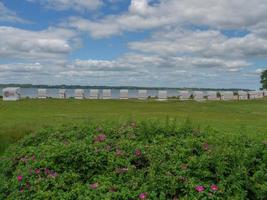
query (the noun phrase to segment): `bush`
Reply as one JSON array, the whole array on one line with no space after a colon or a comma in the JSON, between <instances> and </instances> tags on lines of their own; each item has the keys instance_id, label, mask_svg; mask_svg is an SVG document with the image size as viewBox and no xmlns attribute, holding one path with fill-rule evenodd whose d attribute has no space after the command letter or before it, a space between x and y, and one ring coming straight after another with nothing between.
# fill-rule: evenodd
<instances>
[{"instance_id":1,"label":"bush","mask_svg":"<svg viewBox=\"0 0 267 200\"><path fill-rule=\"evenodd\" d=\"M96 199L239 199L267 199L267 153L266 144L251 139L243 135L235 136L217 133L211 130L200 131L188 122L182 126L177 127L175 123L140 122L142 123L130 123L119 125L108 125L102 126L90 125L83 127L62 127L58 129L48 128L42 130L36 134L27 136L15 145L9 148L1 159L0 168L0 199Z\"/></svg>"}]
</instances>

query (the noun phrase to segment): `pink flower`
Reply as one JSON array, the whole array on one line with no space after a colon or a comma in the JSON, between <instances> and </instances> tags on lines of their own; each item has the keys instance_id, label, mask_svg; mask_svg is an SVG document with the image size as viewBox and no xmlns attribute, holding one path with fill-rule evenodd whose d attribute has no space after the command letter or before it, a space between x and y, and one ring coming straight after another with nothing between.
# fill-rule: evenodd
<instances>
[{"instance_id":1,"label":"pink flower","mask_svg":"<svg viewBox=\"0 0 267 200\"><path fill-rule=\"evenodd\" d=\"M39 169L35 169L35 174L40 174L41 170Z\"/></svg>"},{"instance_id":2,"label":"pink flower","mask_svg":"<svg viewBox=\"0 0 267 200\"><path fill-rule=\"evenodd\" d=\"M122 156L123 154L122 150L118 149L116 149L116 154L115 152L116 156Z\"/></svg>"},{"instance_id":3,"label":"pink flower","mask_svg":"<svg viewBox=\"0 0 267 200\"><path fill-rule=\"evenodd\" d=\"M21 182L23 178L23 177L24 176L21 175L17 176L18 183L19 182Z\"/></svg>"},{"instance_id":4,"label":"pink flower","mask_svg":"<svg viewBox=\"0 0 267 200\"><path fill-rule=\"evenodd\" d=\"M106 140L106 135L105 134L102 134L98 135L95 139L96 142L102 142Z\"/></svg>"},{"instance_id":5,"label":"pink flower","mask_svg":"<svg viewBox=\"0 0 267 200\"><path fill-rule=\"evenodd\" d=\"M196 186L195 189L197 192L203 192L205 190L204 186L198 185L200 186Z\"/></svg>"},{"instance_id":6,"label":"pink flower","mask_svg":"<svg viewBox=\"0 0 267 200\"><path fill-rule=\"evenodd\" d=\"M140 149L136 149L138 150L135 150L135 156L139 157L143 154L142 153Z\"/></svg>"},{"instance_id":7,"label":"pink flower","mask_svg":"<svg viewBox=\"0 0 267 200\"><path fill-rule=\"evenodd\" d=\"M143 199L142 200L146 199L148 194L147 193L147 192L143 193L142 192L139 196L139 199Z\"/></svg>"},{"instance_id":8,"label":"pink flower","mask_svg":"<svg viewBox=\"0 0 267 200\"><path fill-rule=\"evenodd\" d=\"M46 169L44 170L46 175L49 175L50 174L50 170L48 168L44 168Z\"/></svg>"},{"instance_id":9,"label":"pink flower","mask_svg":"<svg viewBox=\"0 0 267 200\"><path fill-rule=\"evenodd\" d=\"M93 189L97 189L98 187L98 183L94 183L90 185L90 188Z\"/></svg>"},{"instance_id":10,"label":"pink flower","mask_svg":"<svg viewBox=\"0 0 267 200\"><path fill-rule=\"evenodd\" d=\"M30 158L34 161L35 160L35 156L34 155Z\"/></svg>"},{"instance_id":11,"label":"pink flower","mask_svg":"<svg viewBox=\"0 0 267 200\"><path fill-rule=\"evenodd\" d=\"M214 184L211 185L211 190L216 191L218 190L218 186Z\"/></svg>"}]
</instances>

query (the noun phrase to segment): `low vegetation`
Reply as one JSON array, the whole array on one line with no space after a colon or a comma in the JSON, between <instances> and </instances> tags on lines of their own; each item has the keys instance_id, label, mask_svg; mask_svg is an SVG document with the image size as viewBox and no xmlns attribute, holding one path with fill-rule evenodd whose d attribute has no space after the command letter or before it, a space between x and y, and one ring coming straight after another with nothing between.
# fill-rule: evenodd
<instances>
[{"instance_id":1,"label":"low vegetation","mask_svg":"<svg viewBox=\"0 0 267 200\"><path fill-rule=\"evenodd\" d=\"M224 102L212 101L202 102L186 101L184 102L173 100L166 102L159 102L151 100L147 101L143 101L129 100L125 101L113 100L62 100L50 99L44 100L28 99L16 102L8 102L0 101L0 156L10 144L15 142L24 136L46 126L51 126L56 127L65 124L72 124L77 126L92 122L96 123L107 121L124 122L130 119L140 121L149 119L165 121L167 118L172 119L176 119L178 123L182 123L189 118L196 124L203 128L210 126L219 131L225 133L233 134L246 133L254 135L256 139L262 140L267 137L267 128L266 124L267 114L267 99L247 101L234 101Z\"/></svg>"},{"instance_id":2,"label":"low vegetation","mask_svg":"<svg viewBox=\"0 0 267 200\"><path fill-rule=\"evenodd\" d=\"M255 136L244 134L224 134L213 130L209 128L201 130L195 127L188 121L182 125L177 125L176 121L168 120L166 122L145 120L145 122L131 122L119 124L106 123L102 126L97 123L90 123L83 127L67 126L59 128L45 128L35 134L28 135L16 144L9 147L1 158L0 167L0 199L117 199L173 199L267 199L267 141L255 140Z\"/></svg>"}]
</instances>

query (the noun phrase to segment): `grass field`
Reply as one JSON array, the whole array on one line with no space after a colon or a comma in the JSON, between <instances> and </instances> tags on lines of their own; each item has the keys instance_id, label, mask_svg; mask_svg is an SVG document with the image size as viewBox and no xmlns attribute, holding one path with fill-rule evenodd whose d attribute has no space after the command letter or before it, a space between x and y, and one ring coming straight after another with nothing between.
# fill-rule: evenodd
<instances>
[{"instance_id":1,"label":"grass field","mask_svg":"<svg viewBox=\"0 0 267 200\"><path fill-rule=\"evenodd\" d=\"M209 126L221 132L227 132L232 134L239 133L247 133L255 136L255 138L264 139L267 137L267 99L248 101L210 102L197 102L189 101L185 102L175 101L164 102L148 101L126 100L128 101L112 100L56 100L51 99L47 100L24 100L16 102L6 102L0 101L0 155L6 147L26 134L45 126L58 126L64 124L74 124L87 123L91 121L102 122L107 121L143 120L147 119L160 120L165 120L168 118L172 120L177 120L178 123L182 123L189 118L195 125L199 125L202 128Z\"/></svg>"}]
</instances>

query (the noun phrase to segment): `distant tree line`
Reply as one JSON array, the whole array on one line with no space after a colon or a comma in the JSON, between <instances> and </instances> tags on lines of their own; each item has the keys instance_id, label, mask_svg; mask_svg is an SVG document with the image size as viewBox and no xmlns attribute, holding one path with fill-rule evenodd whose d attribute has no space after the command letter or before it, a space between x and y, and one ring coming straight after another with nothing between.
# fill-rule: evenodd
<instances>
[{"instance_id":1,"label":"distant tree line","mask_svg":"<svg viewBox=\"0 0 267 200\"><path fill-rule=\"evenodd\" d=\"M65 89L138 89L157 90L175 89L180 90L202 90L211 91L215 90L226 91L237 91L239 90L250 91L249 89L239 88L197 88L191 87L193 88L183 87L176 87L178 88L170 87L147 87L127 86L94 86L74 85L43 85L25 84L0 84L0 88L8 87L12 87L31 88L38 88Z\"/></svg>"}]
</instances>

